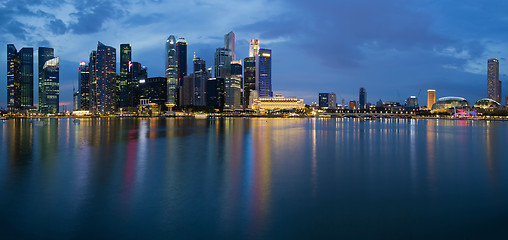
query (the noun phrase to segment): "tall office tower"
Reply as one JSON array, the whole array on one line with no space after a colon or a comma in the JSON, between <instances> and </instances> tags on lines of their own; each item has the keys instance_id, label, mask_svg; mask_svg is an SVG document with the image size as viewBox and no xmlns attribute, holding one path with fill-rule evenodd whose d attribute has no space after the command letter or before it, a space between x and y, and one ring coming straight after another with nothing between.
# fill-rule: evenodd
<instances>
[{"instance_id":1,"label":"tall office tower","mask_svg":"<svg viewBox=\"0 0 508 240\"><path fill-rule=\"evenodd\" d=\"M78 98L78 103L77 110L89 111L90 109L90 70L89 66L87 66L85 62L80 62L80 65L78 69L79 75Z\"/></svg>"},{"instance_id":2,"label":"tall office tower","mask_svg":"<svg viewBox=\"0 0 508 240\"><path fill-rule=\"evenodd\" d=\"M224 106L225 95L224 86L224 79L222 78L211 78L207 80L206 87L206 92L207 106L210 107L222 109Z\"/></svg>"},{"instance_id":3,"label":"tall office tower","mask_svg":"<svg viewBox=\"0 0 508 240\"><path fill-rule=\"evenodd\" d=\"M319 107L323 108L324 109L336 109L336 94L334 93L319 93Z\"/></svg>"},{"instance_id":4,"label":"tall office tower","mask_svg":"<svg viewBox=\"0 0 508 240\"><path fill-rule=\"evenodd\" d=\"M96 73L97 95L96 97L97 101L97 113L102 115L106 114L111 114L115 113L116 101L116 90L117 86L116 79L117 81L116 66L116 49L110 46L107 46L100 42L99 41L97 46L96 65Z\"/></svg>"},{"instance_id":5,"label":"tall office tower","mask_svg":"<svg viewBox=\"0 0 508 240\"><path fill-rule=\"evenodd\" d=\"M405 107L408 108L417 108L418 106L418 98L415 96L410 96L407 100L406 98Z\"/></svg>"},{"instance_id":6,"label":"tall office tower","mask_svg":"<svg viewBox=\"0 0 508 240\"><path fill-rule=\"evenodd\" d=\"M494 100L498 102L501 102L500 84L499 77L499 61L496 59L489 59L488 61L488 65L487 86L487 98L493 99Z\"/></svg>"},{"instance_id":7,"label":"tall office tower","mask_svg":"<svg viewBox=\"0 0 508 240\"><path fill-rule=\"evenodd\" d=\"M187 75L187 43L185 39L183 38L179 38L176 43L177 61L177 66L178 80L181 81L183 80L183 77ZM182 83L179 82L179 86L182 86Z\"/></svg>"},{"instance_id":8,"label":"tall office tower","mask_svg":"<svg viewBox=\"0 0 508 240\"><path fill-rule=\"evenodd\" d=\"M21 64L21 84L20 88L21 94L21 108L25 110L29 109L33 109L34 105L33 104L33 94L34 80L33 71L34 67L33 54L33 48L23 48L19 51L19 55Z\"/></svg>"},{"instance_id":9,"label":"tall office tower","mask_svg":"<svg viewBox=\"0 0 508 240\"><path fill-rule=\"evenodd\" d=\"M229 76L230 72L230 66L232 59L232 53L230 49L222 48L217 48L214 57L214 77L217 78L225 78Z\"/></svg>"},{"instance_id":10,"label":"tall office tower","mask_svg":"<svg viewBox=\"0 0 508 240\"><path fill-rule=\"evenodd\" d=\"M89 61L89 83L90 81L89 90L89 111L94 114L97 114L97 96L98 90L97 79L96 74L97 76L97 53L94 49L90 54Z\"/></svg>"},{"instance_id":11,"label":"tall office tower","mask_svg":"<svg viewBox=\"0 0 508 240\"><path fill-rule=\"evenodd\" d=\"M20 57L17 50L13 44L8 44L7 47L7 108L9 112L16 112L21 110L21 62Z\"/></svg>"},{"instance_id":12,"label":"tall office tower","mask_svg":"<svg viewBox=\"0 0 508 240\"><path fill-rule=\"evenodd\" d=\"M143 66L142 65L141 63L137 62L131 62L130 67L128 89L129 89L128 95L126 100L127 102L127 106L131 108L134 108L138 106L140 102L139 101L139 83L144 80L146 81L147 77L147 68Z\"/></svg>"},{"instance_id":13,"label":"tall office tower","mask_svg":"<svg viewBox=\"0 0 508 240\"><path fill-rule=\"evenodd\" d=\"M47 60L44 64L42 71L42 91L40 91L43 95L38 98L42 100L39 104L39 111L45 113L51 113L56 114L59 110L59 58L58 57Z\"/></svg>"},{"instance_id":14,"label":"tall office tower","mask_svg":"<svg viewBox=\"0 0 508 240\"><path fill-rule=\"evenodd\" d=\"M195 57L193 58L194 74L194 101L193 101L195 106L206 106L206 83L209 77L209 73L207 69L206 68L206 62L200 58L199 57Z\"/></svg>"},{"instance_id":15,"label":"tall office tower","mask_svg":"<svg viewBox=\"0 0 508 240\"><path fill-rule=\"evenodd\" d=\"M129 74L130 70L131 58L131 44L120 44L120 72L118 92L119 102L119 108L133 107L134 106L129 106L127 101L128 97L132 94L131 92L130 85L131 79ZM137 105L139 103L136 103L136 107Z\"/></svg>"},{"instance_id":16,"label":"tall office tower","mask_svg":"<svg viewBox=\"0 0 508 240\"><path fill-rule=\"evenodd\" d=\"M234 62L235 58L235 35L232 31L230 32L224 36L224 48L226 49L230 49L232 53L232 59Z\"/></svg>"},{"instance_id":17,"label":"tall office tower","mask_svg":"<svg viewBox=\"0 0 508 240\"><path fill-rule=\"evenodd\" d=\"M365 88L361 87L359 91L359 108L361 109L365 109L367 100L367 94Z\"/></svg>"},{"instance_id":18,"label":"tall office tower","mask_svg":"<svg viewBox=\"0 0 508 240\"><path fill-rule=\"evenodd\" d=\"M40 110L40 106L45 103L42 103L43 99L41 98L44 94L42 91L43 87L44 89L43 82L43 76L42 78L44 64L49 60L53 58L54 58L54 50L53 48L39 47L38 50L38 98L39 108Z\"/></svg>"},{"instance_id":19,"label":"tall office tower","mask_svg":"<svg viewBox=\"0 0 508 240\"><path fill-rule=\"evenodd\" d=\"M260 47L260 40L254 39L253 38L250 42L249 55L249 57L256 57L258 54Z\"/></svg>"},{"instance_id":20,"label":"tall office tower","mask_svg":"<svg viewBox=\"0 0 508 240\"><path fill-rule=\"evenodd\" d=\"M232 61L230 66L231 66L230 74L225 80L225 103L224 107L228 109L241 109L242 107L242 66L240 61Z\"/></svg>"},{"instance_id":21,"label":"tall office tower","mask_svg":"<svg viewBox=\"0 0 508 240\"><path fill-rule=\"evenodd\" d=\"M182 86L180 89L180 106L190 106L194 105L194 93L195 85L194 87L195 78L194 80L195 76L192 72L192 74L185 76L184 77L182 81Z\"/></svg>"},{"instance_id":22,"label":"tall office tower","mask_svg":"<svg viewBox=\"0 0 508 240\"><path fill-rule=\"evenodd\" d=\"M435 103L436 91L437 90L429 89L427 91L427 109L429 110L431 109L433 104Z\"/></svg>"},{"instance_id":23,"label":"tall office tower","mask_svg":"<svg viewBox=\"0 0 508 240\"><path fill-rule=\"evenodd\" d=\"M243 101L244 99L243 104L244 108L248 108L250 104L251 98L251 92L255 90L256 84L256 66L255 57L248 57L244 59L244 72L243 77L244 81L243 86L243 96L244 94Z\"/></svg>"},{"instance_id":24,"label":"tall office tower","mask_svg":"<svg viewBox=\"0 0 508 240\"><path fill-rule=\"evenodd\" d=\"M139 93L140 99L148 99L150 103L155 103L160 106L166 104L167 92L167 79L164 77L154 77L152 78L141 79L139 82Z\"/></svg>"},{"instance_id":25,"label":"tall office tower","mask_svg":"<svg viewBox=\"0 0 508 240\"><path fill-rule=\"evenodd\" d=\"M79 94L80 96L79 90L77 90L73 88L73 106L72 110L75 111L76 111L80 110L79 105L80 105L79 103L80 99L79 101Z\"/></svg>"},{"instance_id":26,"label":"tall office tower","mask_svg":"<svg viewBox=\"0 0 508 240\"><path fill-rule=\"evenodd\" d=\"M255 88L259 95L259 97L273 97L271 77L271 49L260 49L256 58L256 86Z\"/></svg>"},{"instance_id":27,"label":"tall office tower","mask_svg":"<svg viewBox=\"0 0 508 240\"><path fill-rule=\"evenodd\" d=\"M167 89L167 94L168 94L167 98L168 104L175 105L177 104L177 93L178 79L177 64L176 41L174 36L170 35L166 42L166 62L165 69L166 67Z\"/></svg>"}]
</instances>

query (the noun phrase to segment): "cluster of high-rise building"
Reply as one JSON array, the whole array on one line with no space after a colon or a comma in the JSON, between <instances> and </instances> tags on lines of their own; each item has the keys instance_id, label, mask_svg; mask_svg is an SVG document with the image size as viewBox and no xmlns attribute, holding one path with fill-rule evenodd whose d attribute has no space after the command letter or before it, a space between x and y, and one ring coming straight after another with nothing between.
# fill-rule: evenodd
<instances>
[{"instance_id":1,"label":"cluster of high-rise building","mask_svg":"<svg viewBox=\"0 0 508 240\"><path fill-rule=\"evenodd\" d=\"M207 68L205 60L195 55L192 60L193 68L189 74L187 66L187 41L183 38L178 38L172 35L167 38L165 46L165 77L156 77L148 78L147 69L137 62L131 61L131 44L120 44L120 73L116 73L116 49L98 42L97 50L92 51L89 63L81 62L79 69L79 87L74 95L75 102L74 106L75 110L88 111L93 114L104 115L116 113L129 113L137 112L139 105L148 104L155 104L159 106L176 107L203 106L226 110L234 110L252 108L253 100L260 97L273 97L271 78L271 50L260 48L260 41L256 39L251 40L249 54L243 61L235 58L235 34L231 32L224 36L224 46L215 50L213 68Z\"/></svg>"},{"instance_id":2,"label":"cluster of high-rise building","mask_svg":"<svg viewBox=\"0 0 508 240\"><path fill-rule=\"evenodd\" d=\"M53 48L39 47L38 50L38 110L34 102L34 49L25 47L17 51L16 47L12 44L7 44L7 110L11 113L26 113L38 111L44 113L57 113L59 109L59 58L54 56L54 52Z\"/></svg>"}]
</instances>

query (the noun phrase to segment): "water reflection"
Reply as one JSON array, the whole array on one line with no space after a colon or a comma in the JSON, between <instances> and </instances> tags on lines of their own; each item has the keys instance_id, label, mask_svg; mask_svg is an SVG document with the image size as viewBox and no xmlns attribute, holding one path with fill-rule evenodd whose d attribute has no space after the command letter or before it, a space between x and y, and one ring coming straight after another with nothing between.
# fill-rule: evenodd
<instances>
[{"instance_id":1,"label":"water reflection","mask_svg":"<svg viewBox=\"0 0 508 240\"><path fill-rule=\"evenodd\" d=\"M502 189L506 189L506 165L502 160L508 157L504 147L508 134L507 123L497 122L382 119L374 121L362 121L358 119L260 119L220 118L207 120L168 118L125 119L105 118L101 119L49 119L47 126L36 126L24 119L9 120L1 126L0 167L0 214L10 219L11 226L26 226L36 231L72 238L76 236L94 238L101 232L133 232L150 237L165 236L175 238L190 236L195 238L241 236L248 238L280 236L280 226L291 226L304 232L305 227L324 228L325 222L363 224L396 214L388 210L400 205L413 214L402 216L407 218L424 215L428 218L448 211L438 206L446 206L450 196L484 196L487 192L495 201L486 197L475 200L493 203L499 209L507 198ZM30 233L14 227L11 233L19 233L21 237L33 237ZM402 225L411 228L401 221L387 227ZM463 221L448 214L448 220ZM354 216L364 216L363 221L355 220ZM50 214L53 218L52 223L45 220ZM482 210L488 212L497 210L486 207ZM430 214L419 212L414 209L424 209ZM111 223L122 223L124 227L120 228ZM432 204L421 202L432 198Z\"/></svg>"}]
</instances>

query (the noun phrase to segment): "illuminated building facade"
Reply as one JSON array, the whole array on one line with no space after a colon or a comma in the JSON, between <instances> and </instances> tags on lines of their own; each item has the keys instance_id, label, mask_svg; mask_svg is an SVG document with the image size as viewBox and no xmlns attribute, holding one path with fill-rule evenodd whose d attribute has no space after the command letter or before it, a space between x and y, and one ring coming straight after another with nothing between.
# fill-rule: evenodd
<instances>
[{"instance_id":1,"label":"illuminated building facade","mask_svg":"<svg viewBox=\"0 0 508 240\"><path fill-rule=\"evenodd\" d=\"M367 94L365 88L361 87L359 90L359 109L365 109L367 101Z\"/></svg>"},{"instance_id":2,"label":"illuminated building facade","mask_svg":"<svg viewBox=\"0 0 508 240\"><path fill-rule=\"evenodd\" d=\"M231 69L230 70L230 74L225 80L225 109L242 109L242 64L238 61L233 61L230 65Z\"/></svg>"},{"instance_id":3,"label":"illuminated building facade","mask_svg":"<svg viewBox=\"0 0 508 240\"><path fill-rule=\"evenodd\" d=\"M176 105L177 101L177 95L178 77L177 64L176 41L174 35L170 35L166 42L166 67L167 89L167 100L169 104Z\"/></svg>"},{"instance_id":4,"label":"illuminated building facade","mask_svg":"<svg viewBox=\"0 0 508 240\"><path fill-rule=\"evenodd\" d=\"M89 111L92 113L96 114L97 112L97 95L98 91L96 73L97 75L97 53L94 49L90 54L88 66L89 66L89 73L90 71L89 79L90 83L89 88L90 86L89 97Z\"/></svg>"},{"instance_id":5,"label":"illuminated building facade","mask_svg":"<svg viewBox=\"0 0 508 240\"><path fill-rule=\"evenodd\" d=\"M131 64L131 54L132 50L130 44L120 44L120 71L118 91L118 98L119 96L118 102L120 108L132 107L136 107L137 103L133 106L129 105L128 99L129 95L133 95L131 87L132 83L132 79L129 73Z\"/></svg>"},{"instance_id":6,"label":"illuminated building facade","mask_svg":"<svg viewBox=\"0 0 508 240\"><path fill-rule=\"evenodd\" d=\"M53 58L54 58L54 48L40 47L38 49L38 95L39 111L41 106L41 105L45 105L44 99L42 98L44 95L43 88L44 90L43 68L46 62L47 61Z\"/></svg>"},{"instance_id":7,"label":"illuminated building facade","mask_svg":"<svg viewBox=\"0 0 508 240\"><path fill-rule=\"evenodd\" d=\"M244 108L248 108L251 102L252 95L251 93L255 90L256 84L256 66L255 57L248 57L244 59L244 70L243 77L244 81L243 86L243 92Z\"/></svg>"},{"instance_id":8,"label":"illuminated building facade","mask_svg":"<svg viewBox=\"0 0 508 240\"><path fill-rule=\"evenodd\" d=\"M405 106L407 108L418 108L418 98L415 96L410 96L410 97L406 99Z\"/></svg>"},{"instance_id":9,"label":"illuminated building facade","mask_svg":"<svg viewBox=\"0 0 508 240\"><path fill-rule=\"evenodd\" d=\"M233 62L235 59L235 35L232 31L230 32L224 36L224 48L227 49L231 50L232 58Z\"/></svg>"},{"instance_id":10,"label":"illuminated building facade","mask_svg":"<svg viewBox=\"0 0 508 240\"><path fill-rule=\"evenodd\" d=\"M81 62L79 69L78 67L79 76L79 80L78 93L79 93L77 101L77 109L74 110L83 110L85 111L90 110L90 70L89 66L87 66L85 62Z\"/></svg>"},{"instance_id":11,"label":"illuminated building facade","mask_svg":"<svg viewBox=\"0 0 508 240\"><path fill-rule=\"evenodd\" d=\"M195 106L206 106L206 83L208 79L210 76L210 74L206 67L206 62L202 59L198 57L194 57L193 59L194 81L194 101L193 101Z\"/></svg>"},{"instance_id":12,"label":"illuminated building facade","mask_svg":"<svg viewBox=\"0 0 508 240\"><path fill-rule=\"evenodd\" d=\"M253 57L253 58L257 56L260 48L260 40L256 39L252 39L250 42L249 53L249 57Z\"/></svg>"},{"instance_id":13,"label":"illuminated building facade","mask_svg":"<svg viewBox=\"0 0 508 240\"><path fill-rule=\"evenodd\" d=\"M179 86L182 86L181 80L182 82L183 78L183 77L187 75L187 43L185 39L183 38L179 38L176 43L177 61L177 71L179 83Z\"/></svg>"},{"instance_id":14,"label":"illuminated building facade","mask_svg":"<svg viewBox=\"0 0 508 240\"><path fill-rule=\"evenodd\" d=\"M8 44L7 47L7 110L10 112L16 112L21 110L21 61L17 50L13 44Z\"/></svg>"},{"instance_id":15,"label":"illuminated building facade","mask_svg":"<svg viewBox=\"0 0 508 240\"><path fill-rule=\"evenodd\" d=\"M304 101L303 99L300 99L292 97L284 97L278 94L274 97L260 97L256 99L253 100L253 102L252 109L257 110L282 110L297 109L301 109L305 108Z\"/></svg>"},{"instance_id":16,"label":"illuminated building facade","mask_svg":"<svg viewBox=\"0 0 508 240\"><path fill-rule=\"evenodd\" d=\"M357 106L356 101L349 101L349 109L353 109L351 110L357 109Z\"/></svg>"},{"instance_id":17,"label":"illuminated building facade","mask_svg":"<svg viewBox=\"0 0 508 240\"><path fill-rule=\"evenodd\" d=\"M501 102L501 81L499 81L499 61L496 59L489 59L488 62L487 84L487 98L492 99L498 102Z\"/></svg>"},{"instance_id":18,"label":"illuminated building facade","mask_svg":"<svg viewBox=\"0 0 508 240\"><path fill-rule=\"evenodd\" d=\"M42 100L39 104L39 108L40 112L47 113L51 113L56 114L59 110L59 58L58 57L47 60L43 67L42 74L42 78L43 82L42 87L42 96L39 96L39 99Z\"/></svg>"},{"instance_id":19,"label":"illuminated building facade","mask_svg":"<svg viewBox=\"0 0 508 240\"><path fill-rule=\"evenodd\" d=\"M319 93L319 107L323 108L324 109L336 109L336 94L334 93Z\"/></svg>"},{"instance_id":20,"label":"illuminated building facade","mask_svg":"<svg viewBox=\"0 0 508 240\"><path fill-rule=\"evenodd\" d=\"M435 103L436 91L437 90L429 89L427 91L427 108L428 110L432 109L433 104Z\"/></svg>"},{"instance_id":21,"label":"illuminated building facade","mask_svg":"<svg viewBox=\"0 0 508 240\"><path fill-rule=\"evenodd\" d=\"M96 95L97 103L97 113L103 115L114 114L117 106L116 101L116 90L117 86L116 82L117 78L116 69L116 49L110 46L107 46L98 41L97 50L96 71L97 97Z\"/></svg>"},{"instance_id":22,"label":"illuminated building facade","mask_svg":"<svg viewBox=\"0 0 508 240\"><path fill-rule=\"evenodd\" d=\"M271 78L271 49L260 49L256 58L256 86L255 88L259 95L259 97L273 97Z\"/></svg>"},{"instance_id":23,"label":"illuminated building facade","mask_svg":"<svg viewBox=\"0 0 508 240\"><path fill-rule=\"evenodd\" d=\"M437 100L433 105L431 109L431 112L435 113L436 112L446 112L448 109L453 108L458 109L456 108L462 109L471 107L465 98L457 97L442 97Z\"/></svg>"}]
</instances>

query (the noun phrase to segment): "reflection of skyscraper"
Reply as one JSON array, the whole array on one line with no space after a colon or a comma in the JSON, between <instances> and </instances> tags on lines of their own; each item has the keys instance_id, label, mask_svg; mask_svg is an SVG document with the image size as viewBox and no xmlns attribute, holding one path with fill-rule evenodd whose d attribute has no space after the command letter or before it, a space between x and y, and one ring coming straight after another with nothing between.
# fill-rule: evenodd
<instances>
[{"instance_id":1,"label":"reflection of skyscraper","mask_svg":"<svg viewBox=\"0 0 508 240\"><path fill-rule=\"evenodd\" d=\"M244 102L244 108L248 108L249 105L251 100L251 92L255 90L256 84L256 66L255 57L248 57L244 59L244 72L243 76L244 82L243 86Z\"/></svg>"},{"instance_id":2,"label":"reflection of skyscraper","mask_svg":"<svg viewBox=\"0 0 508 240\"><path fill-rule=\"evenodd\" d=\"M232 55L232 59L234 62L235 58L235 35L232 31L230 32L224 36L224 48L232 50L231 51Z\"/></svg>"},{"instance_id":3,"label":"reflection of skyscraper","mask_svg":"<svg viewBox=\"0 0 508 240\"><path fill-rule=\"evenodd\" d=\"M259 51L260 47L260 40L254 39L253 38L250 42L249 55L249 57L256 57Z\"/></svg>"},{"instance_id":4,"label":"reflection of skyscraper","mask_svg":"<svg viewBox=\"0 0 508 240\"><path fill-rule=\"evenodd\" d=\"M85 62L81 62L78 70L79 72L79 83L78 90L79 94L78 99L78 104L77 109L87 111L85 110L90 110L90 75L89 66L87 66Z\"/></svg>"},{"instance_id":5,"label":"reflection of skyscraper","mask_svg":"<svg viewBox=\"0 0 508 240\"><path fill-rule=\"evenodd\" d=\"M54 50L53 48L39 47L38 50L38 94L39 92L38 99L39 107L44 104L42 97L44 96L43 90L44 86L43 75L42 77L44 64L49 60L53 58L54 58Z\"/></svg>"},{"instance_id":6,"label":"reflection of skyscraper","mask_svg":"<svg viewBox=\"0 0 508 240\"><path fill-rule=\"evenodd\" d=\"M500 103L501 101L501 83L499 80L499 61L496 59L489 59L488 62L488 66L487 87L487 98L493 99L494 100Z\"/></svg>"},{"instance_id":7,"label":"reflection of skyscraper","mask_svg":"<svg viewBox=\"0 0 508 240\"><path fill-rule=\"evenodd\" d=\"M40 97L41 101L38 109L42 112L56 114L59 110L59 58L57 57L47 60L43 67L42 78L43 82L42 93L42 97Z\"/></svg>"},{"instance_id":8,"label":"reflection of skyscraper","mask_svg":"<svg viewBox=\"0 0 508 240\"><path fill-rule=\"evenodd\" d=\"M166 67L167 89L168 87L167 94L168 94L167 99L168 103L172 104L176 104L177 91L178 79L177 64L176 41L174 36L170 35L166 42Z\"/></svg>"},{"instance_id":9,"label":"reflection of skyscraper","mask_svg":"<svg viewBox=\"0 0 508 240\"><path fill-rule=\"evenodd\" d=\"M256 58L256 90L260 97L273 97L271 77L271 49L260 49Z\"/></svg>"},{"instance_id":10,"label":"reflection of skyscraper","mask_svg":"<svg viewBox=\"0 0 508 240\"><path fill-rule=\"evenodd\" d=\"M431 109L433 104L435 103L436 90L430 89L428 89L427 92L428 92L427 101L427 109Z\"/></svg>"},{"instance_id":11,"label":"reflection of skyscraper","mask_svg":"<svg viewBox=\"0 0 508 240\"><path fill-rule=\"evenodd\" d=\"M117 78L116 69L116 49L110 46L107 46L98 41L97 50L96 77L97 87L97 110L99 114L110 114L115 112L116 102L116 82Z\"/></svg>"},{"instance_id":12,"label":"reflection of skyscraper","mask_svg":"<svg viewBox=\"0 0 508 240\"><path fill-rule=\"evenodd\" d=\"M17 50L13 44L8 44L7 47L7 108L9 112L15 112L21 110L21 62Z\"/></svg>"},{"instance_id":13,"label":"reflection of skyscraper","mask_svg":"<svg viewBox=\"0 0 508 240\"><path fill-rule=\"evenodd\" d=\"M364 109L366 105L367 99L367 94L365 88L361 87L359 91L359 107L360 109Z\"/></svg>"},{"instance_id":14,"label":"reflection of skyscraper","mask_svg":"<svg viewBox=\"0 0 508 240\"><path fill-rule=\"evenodd\" d=\"M128 100L128 96L132 94L129 84L129 80L130 76L129 74L131 61L131 44L120 44L120 66L119 89L119 107L121 108L130 107L127 101ZM137 102L136 105L137 107Z\"/></svg>"}]
</instances>

